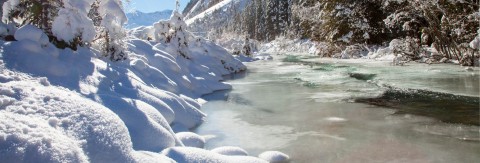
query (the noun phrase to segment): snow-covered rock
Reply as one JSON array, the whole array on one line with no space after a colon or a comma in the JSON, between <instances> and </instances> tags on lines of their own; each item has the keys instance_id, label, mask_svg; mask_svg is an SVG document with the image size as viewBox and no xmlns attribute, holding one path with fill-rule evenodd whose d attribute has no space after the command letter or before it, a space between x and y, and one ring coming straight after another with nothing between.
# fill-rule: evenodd
<instances>
[{"instance_id":1,"label":"snow-covered rock","mask_svg":"<svg viewBox=\"0 0 480 163\"><path fill-rule=\"evenodd\" d=\"M210 150L213 152L215 152L219 154L230 156L248 156L248 152L243 149L239 147L229 146L223 146L225 147L220 147Z\"/></svg>"},{"instance_id":2,"label":"snow-covered rock","mask_svg":"<svg viewBox=\"0 0 480 163\"><path fill-rule=\"evenodd\" d=\"M267 161L258 158L247 156L230 156L222 155L217 153L202 149L190 147L173 147L162 151L162 155L163 154L169 157L178 162L184 163L188 163L211 162L232 162L253 163L267 163Z\"/></svg>"},{"instance_id":3,"label":"snow-covered rock","mask_svg":"<svg viewBox=\"0 0 480 163\"><path fill-rule=\"evenodd\" d=\"M189 147L204 148L205 144L205 139L201 136L197 134L190 132L179 132L181 133L176 133L177 138L186 146Z\"/></svg>"},{"instance_id":4,"label":"snow-covered rock","mask_svg":"<svg viewBox=\"0 0 480 163\"><path fill-rule=\"evenodd\" d=\"M261 153L259 156L259 158L263 159L271 163L281 163L288 162L290 160L289 156L281 152L275 151L268 151Z\"/></svg>"}]
</instances>

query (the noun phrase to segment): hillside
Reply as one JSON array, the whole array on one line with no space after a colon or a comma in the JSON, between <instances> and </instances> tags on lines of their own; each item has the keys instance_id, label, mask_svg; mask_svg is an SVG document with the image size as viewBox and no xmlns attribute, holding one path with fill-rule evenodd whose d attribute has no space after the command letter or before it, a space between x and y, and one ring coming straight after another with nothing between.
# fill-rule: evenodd
<instances>
[{"instance_id":1,"label":"hillside","mask_svg":"<svg viewBox=\"0 0 480 163\"><path fill-rule=\"evenodd\" d=\"M226 0L191 0L186 6L182 14L185 16L185 19L189 19L201 13L215 5L221 2Z\"/></svg>"},{"instance_id":2,"label":"hillside","mask_svg":"<svg viewBox=\"0 0 480 163\"><path fill-rule=\"evenodd\" d=\"M169 19L173 11L174 10L164 10L166 11L162 11L150 13L145 13L140 11L136 11L129 13L126 14L128 19L128 24L125 25L125 28L130 29L142 26L150 26L154 23L159 21L160 20L165 20Z\"/></svg>"}]
</instances>

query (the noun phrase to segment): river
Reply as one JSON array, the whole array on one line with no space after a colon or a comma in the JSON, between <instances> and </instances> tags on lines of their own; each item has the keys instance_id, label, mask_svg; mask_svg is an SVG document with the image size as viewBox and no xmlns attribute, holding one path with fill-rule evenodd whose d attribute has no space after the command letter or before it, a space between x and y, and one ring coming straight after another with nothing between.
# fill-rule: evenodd
<instances>
[{"instance_id":1,"label":"river","mask_svg":"<svg viewBox=\"0 0 480 163\"><path fill-rule=\"evenodd\" d=\"M393 66L386 62L367 60L342 60L292 56L275 56L274 61L260 61L247 63L249 70L244 73L230 76L226 82L233 86L233 90L217 92L203 97L209 101L202 108L208 115L205 123L194 131L208 138L206 148L211 149L221 146L238 146L247 150L252 156L268 150L277 150L288 154L294 162L454 162L477 162L480 158L480 130L479 125L480 77L479 68L469 71L457 65L440 64L434 65L408 63L404 66Z\"/></svg>"}]
</instances>

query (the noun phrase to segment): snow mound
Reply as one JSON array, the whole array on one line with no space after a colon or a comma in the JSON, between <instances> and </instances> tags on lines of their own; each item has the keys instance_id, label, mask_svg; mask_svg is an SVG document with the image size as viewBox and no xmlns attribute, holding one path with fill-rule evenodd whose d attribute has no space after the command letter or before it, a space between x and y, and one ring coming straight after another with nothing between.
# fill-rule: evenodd
<instances>
[{"instance_id":1,"label":"snow mound","mask_svg":"<svg viewBox=\"0 0 480 163\"><path fill-rule=\"evenodd\" d=\"M190 132L181 132L176 134L177 138L186 146L189 147L204 148L205 143L205 139L201 136L197 134Z\"/></svg>"},{"instance_id":2,"label":"snow mound","mask_svg":"<svg viewBox=\"0 0 480 163\"><path fill-rule=\"evenodd\" d=\"M223 146L225 147L220 147L210 150L213 152L224 155L231 156L248 156L248 152L243 149L239 147L229 146Z\"/></svg>"},{"instance_id":3,"label":"snow mound","mask_svg":"<svg viewBox=\"0 0 480 163\"><path fill-rule=\"evenodd\" d=\"M142 163L176 163L175 161L168 157L159 153L152 152L146 151L135 151L133 155L135 162Z\"/></svg>"},{"instance_id":4,"label":"snow mound","mask_svg":"<svg viewBox=\"0 0 480 163\"><path fill-rule=\"evenodd\" d=\"M169 157L178 162L185 163L211 162L224 163L231 162L254 163L266 163L266 161L254 157L246 156L228 156L222 155L217 153L202 149L190 147L173 147L162 151L162 154L164 154Z\"/></svg>"},{"instance_id":5,"label":"snow mound","mask_svg":"<svg viewBox=\"0 0 480 163\"><path fill-rule=\"evenodd\" d=\"M1 148L0 157L3 162L88 162L87 156L83 152L79 143L63 134L61 131L57 130L41 119L18 114L3 112L0 112L0 150Z\"/></svg>"},{"instance_id":6,"label":"snow mound","mask_svg":"<svg viewBox=\"0 0 480 163\"><path fill-rule=\"evenodd\" d=\"M49 43L49 39L47 35L43 33L44 32L40 29L32 25L24 25L17 30L14 35L15 39L20 41L25 40L29 40L40 43L40 44L44 46L48 44Z\"/></svg>"},{"instance_id":7,"label":"snow mound","mask_svg":"<svg viewBox=\"0 0 480 163\"><path fill-rule=\"evenodd\" d=\"M53 86L43 86L37 80L25 79L21 81L13 81L0 84L0 88L13 90L13 93L4 91L0 92L0 96L5 96L16 99L16 101L7 106L0 113L1 118L0 125L2 129L0 135L4 135L1 144L1 149L21 150L16 154L22 154L22 149L25 157L13 156L8 156L29 160L42 159L62 159L82 162L82 160L88 160L94 162L128 162L132 160L131 155L132 146L127 128L117 115L104 106L82 97L76 93L65 89ZM23 144L26 148L15 147L16 143ZM45 160L47 162L56 160Z\"/></svg>"},{"instance_id":8,"label":"snow mound","mask_svg":"<svg viewBox=\"0 0 480 163\"><path fill-rule=\"evenodd\" d=\"M268 151L261 153L259 156L259 158L263 159L271 163L276 163L289 162L290 159L289 156L283 153L276 151Z\"/></svg>"},{"instance_id":9,"label":"snow mound","mask_svg":"<svg viewBox=\"0 0 480 163\"><path fill-rule=\"evenodd\" d=\"M160 151L166 148L175 146L175 137L167 122L163 117L156 109L142 101L105 95L101 95L100 98L105 106L109 108L120 117L127 127L130 133L134 149L138 150L155 151ZM157 117L156 121L153 117Z\"/></svg>"}]
</instances>

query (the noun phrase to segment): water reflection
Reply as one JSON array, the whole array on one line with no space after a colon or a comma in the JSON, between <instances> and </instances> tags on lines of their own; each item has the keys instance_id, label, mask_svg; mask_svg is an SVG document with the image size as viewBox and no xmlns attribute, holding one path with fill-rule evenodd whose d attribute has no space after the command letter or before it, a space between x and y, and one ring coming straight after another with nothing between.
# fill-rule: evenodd
<instances>
[{"instance_id":1,"label":"water reflection","mask_svg":"<svg viewBox=\"0 0 480 163\"><path fill-rule=\"evenodd\" d=\"M413 65L406 67L391 67L387 64L379 63L353 63L313 59L307 62L324 62L313 66L302 62L284 63L280 61L249 63L249 71L240 79L226 81L235 87L231 92L220 92L204 97L211 100L202 107L208 115L207 122L196 130L199 134L216 136L207 142L207 149L228 145L239 146L248 150L250 154L255 155L267 150L278 150L289 154L295 162L475 162L480 160L480 145L478 141L480 128L476 126L444 123L435 118L414 115L410 113L398 114L399 108L378 106L348 101L349 99L382 97L386 89L378 86L388 84L397 88L426 89L447 94L465 95L469 98L478 99L473 92L478 89L478 73L474 72L473 77L468 77L469 73L449 66L434 66L435 71L425 71L431 68L423 65ZM349 76L351 72L366 74L378 74L371 82L356 79ZM406 98L395 106L410 107L406 103L424 106L420 102L415 103L415 98ZM448 97L431 102L446 105L456 102L454 98L450 102L440 103ZM328 71L314 70L325 65L335 65ZM318 85L314 87L304 85L307 81ZM429 100L436 100L437 94L433 94ZM435 110L426 107L425 110ZM456 78L453 82L450 78Z\"/></svg>"}]
</instances>

